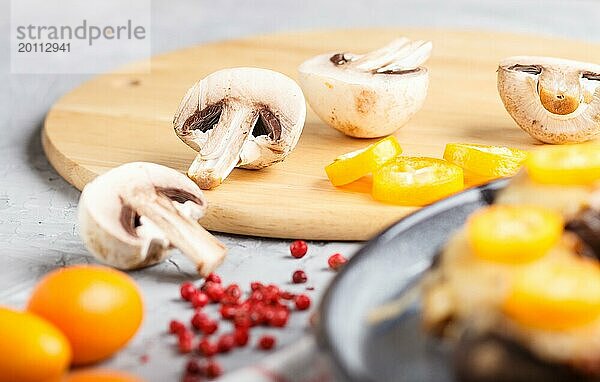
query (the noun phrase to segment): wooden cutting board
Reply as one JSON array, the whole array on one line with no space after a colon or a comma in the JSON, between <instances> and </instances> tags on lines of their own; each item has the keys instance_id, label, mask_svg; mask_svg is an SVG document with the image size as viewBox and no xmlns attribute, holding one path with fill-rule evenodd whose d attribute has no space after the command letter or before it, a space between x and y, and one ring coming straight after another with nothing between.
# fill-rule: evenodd
<instances>
[{"instance_id":1,"label":"wooden cutting board","mask_svg":"<svg viewBox=\"0 0 600 382\"><path fill-rule=\"evenodd\" d=\"M185 91L197 80L218 69L237 66L256 66L276 70L296 78L296 67L307 58L327 51L348 51L361 53L378 47L401 35L434 41L433 55L426 65L431 71L429 94L423 109L396 134L406 154L441 157L446 142L465 142L505 145L528 149L537 143L518 128L503 108L496 89L496 70L499 59L513 55L549 55L600 63L600 45L554 38L489 32L422 29L365 29L304 32L259 36L198 46L152 57L150 73L144 73L147 62L128 65L127 70L135 74L108 74L95 77L59 100L48 113L42 135L44 149L51 163L64 178L79 189L96 176L120 164L132 161L149 161L169 166L184 172L195 156L195 152L179 140L172 130L173 115ZM366 146L374 141L349 138L326 126L309 110L303 134L295 151L283 162L259 171L235 169L220 187L206 193L210 203L208 215L203 219L203 226L214 231L271 237L334 240L365 240L415 209L384 204L371 200L368 178L348 187L335 189L327 180L323 168L340 154Z\"/></svg>"}]
</instances>

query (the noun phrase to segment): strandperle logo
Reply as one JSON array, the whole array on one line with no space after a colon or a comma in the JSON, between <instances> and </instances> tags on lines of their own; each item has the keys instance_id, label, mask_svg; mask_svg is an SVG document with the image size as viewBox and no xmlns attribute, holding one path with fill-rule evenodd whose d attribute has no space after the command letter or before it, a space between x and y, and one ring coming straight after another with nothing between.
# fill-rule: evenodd
<instances>
[{"instance_id":1,"label":"strandperle logo","mask_svg":"<svg viewBox=\"0 0 600 382\"><path fill-rule=\"evenodd\" d=\"M54 25L20 25L16 26L16 37L18 40L37 41L59 41L63 42L75 40L82 40L86 41L90 47L97 40L145 40L147 35L145 26L135 25L130 18L125 25L108 25L100 26L91 24L85 19L78 25L62 25L58 26Z\"/></svg>"},{"instance_id":2,"label":"strandperle logo","mask_svg":"<svg viewBox=\"0 0 600 382\"><path fill-rule=\"evenodd\" d=\"M151 20L152 0L146 0L46 0L11 0L10 14L11 73L104 73L115 70L121 73L148 73L151 68L151 41L152 37Z\"/></svg>"}]
</instances>

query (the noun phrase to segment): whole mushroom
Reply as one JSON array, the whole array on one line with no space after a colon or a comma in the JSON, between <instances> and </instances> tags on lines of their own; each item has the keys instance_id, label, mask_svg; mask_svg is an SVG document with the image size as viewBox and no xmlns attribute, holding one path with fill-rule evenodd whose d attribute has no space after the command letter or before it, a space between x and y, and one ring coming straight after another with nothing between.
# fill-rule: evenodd
<instances>
[{"instance_id":1,"label":"whole mushroom","mask_svg":"<svg viewBox=\"0 0 600 382\"><path fill-rule=\"evenodd\" d=\"M181 102L174 119L174 129L179 138L198 153L188 171L188 176L192 179L203 189L210 189L219 185L236 166L247 169L260 169L281 161L291 152L297 143L302 131L306 114L306 106L303 94L299 86L290 78L280 73L265 69L241 67L220 70L211 74L194 85L187 93Z\"/></svg>"},{"instance_id":2,"label":"whole mushroom","mask_svg":"<svg viewBox=\"0 0 600 382\"><path fill-rule=\"evenodd\" d=\"M595 138L600 132L600 65L549 57L517 56L504 59L499 63L498 74L498 90L506 109L518 125L533 137L545 143L560 144L582 142Z\"/></svg>"},{"instance_id":3,"label":"whole mushroom","mask_svg":"<svg viewBox=\"0 0 600 382\"><path fill-rule=\"evenodd\" d=\"M363 55L337 52L320 55L307 60L299 66L300 83L311 107L320 118L330 126L352 137L369 138L382 137L390 134L405 124L422 106L426 98L429 80L428 70L421 66L430 56L433 43L425 41L412 41L407 38L400 38L383 47Z\"/></svg>"},{"instance_id":4,"label":"whole mushroom","mask_svg":"<svg viewBox=\"0 0 600 382\"><path fill-rule=\"evenodd\" d=\"M175 247L194 262L199 273L204 276L213 271L223 261L226 251L225 246L204 229L197 221L206 213L207 201L198 186L184 175L173 169L156 164L143 162L133 162L112 169L96 178L85 186L80 197L78 211L81 235L86 246L94 256L103 262L121 269L134 269L152 265L162 261L168 256L169 250Z\"/></svg>"}]
</instances>

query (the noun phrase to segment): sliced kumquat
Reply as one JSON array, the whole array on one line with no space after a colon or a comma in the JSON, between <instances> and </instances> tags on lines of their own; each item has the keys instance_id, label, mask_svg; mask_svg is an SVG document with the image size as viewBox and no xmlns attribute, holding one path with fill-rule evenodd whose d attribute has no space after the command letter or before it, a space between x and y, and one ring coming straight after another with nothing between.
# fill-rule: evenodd
<instances>
[{"instance_id":1,"label":"sliced kumquat","mask_svg":"<svg viewBox=\"0 0 600 382\"><path fill-rule=\"evenodd\" d=\"M420 206L429 204L459 191L464 188L462 168L440 159L421 157L398 157L383 166L373 174L373 185L372 194L375 200L407 206Z\"/></svg>"},{"instance_id":2,"label":"sliced kumquat","mask_svg":"<svg viewBox=\"0 0 600 382\"><path fill-rule=\"evenodd\" d=\"M559 240L562 234L564 222L560 214L540 207L531 206L501 205L495 205L477 211L470 217L467 223L467 234L470 245L475 255L482 259L499 263L516 264L533 261L545 255Z\"/></svg>"},{"instance_id":3,"label":"sliced kumquat","mask_svg":"<svg viewBox=\"0 0 600 382\"><path fill-rule=\"evenodd\" d=\"M523 165L527 157L527 152L518 149L500 146L493 146L472 144L456 143L450 143L445 146L444 159L462 168L471 175L472 182L476 182L504 177L509 177L515 175Z\"/></svg>"},{"instance_id":4,"label":"sliced kumquat","mask_svg":"<svg viewBox=\"0 0 600 382\"><path fill-rule=\"evenodd\" d=\"M528 174L533 181L544 184L571 185L589 185L600 180L600 144L596 143L584 143L586 144L557 146L545 146L531 152L525 164Z\"/></svg>"},{"instance_id":5,"label":"sliced kumquat","mask_svg":"<svg viewBox=\"0 0 600 382\"><path fill-rule=\"evenodd\" d=\"M325 168L328 178L334 186L339 186L347 184L357 180L366 175L376 170L390 160L402 153L402 149L394 136L389 136L365 148L342 155L338 157L330 164Z\"/></svg>"},{"instance_id":6,"label":"sliced kumquat","mask_svg":"<svg viewBox=\"0 0 600 382\"><path fill-rule=\"evenodd\" d=\"M472 187L482 185L499 178L493 177L487 177L475 174L467 170L463 169L465 187Z\"/></svg>"},{"instance_id":7,"label":"sliced kumquat","mask_svg":"<svg viewBox=\"0 0 600 382\"><path fill-rule=\"evenodd\" d=\"M574 258L568 261L549 261L521 270L514 279L512 287L503 305L504 312L516 321L521 324L546 330L566 330L587 324L600 318L600 269L597 262L581 258Z\"/></svg>"}]
</instances>

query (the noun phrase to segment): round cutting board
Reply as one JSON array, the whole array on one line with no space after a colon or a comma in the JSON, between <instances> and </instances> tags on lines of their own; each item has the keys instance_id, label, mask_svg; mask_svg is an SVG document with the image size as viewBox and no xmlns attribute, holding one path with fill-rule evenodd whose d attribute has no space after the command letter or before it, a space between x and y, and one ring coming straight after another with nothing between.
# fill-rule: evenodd
<instances>
[{"instance_id":1,"label":"round cutting board","mask_svg":"<svg viewBox=\"0 0 600 382\"><path fill-rule=\"evenodd\" d=\"M320 53L348 51L360 53L379 47L399 36L433 41L433 55L426 65L430 70L430 89L423 109L396 133L405 154L441 157L446 142L465 142L513 146L528 149L537 143L517 127L504 109L496 90L496 67L502 57L514 55L548 55L600 63L600 46L582 42L552 38L490 32L420 29L366 29L305 32L268 35L202 45L152 57L150 73L146 73L147 62L134 63L126 67L128 74L112 73L96 77L66 95L55 104L47 115L42 138L45 151L51 163L66 180L80 189L97 175L123 163L134 161L149 161L169 166L184 172L195 157L195 152L179 140L172 128L173 115L185 91L199 79L216 70L227 67L250 66L269 68L296 78L296 68L304 60ZM222 185L206 193L210 204L208 214L202 222L207 229L223 232L271 237L334 240L365 240L416 208L387 205L371 200L368 178L343 188L334 188L327 179L323 168L340 154L361 148L375 141L349 138L325 125L309 110L303 134L295 151L283 162L259 171L235 169Z\"/></svg>"}]
</instances>

